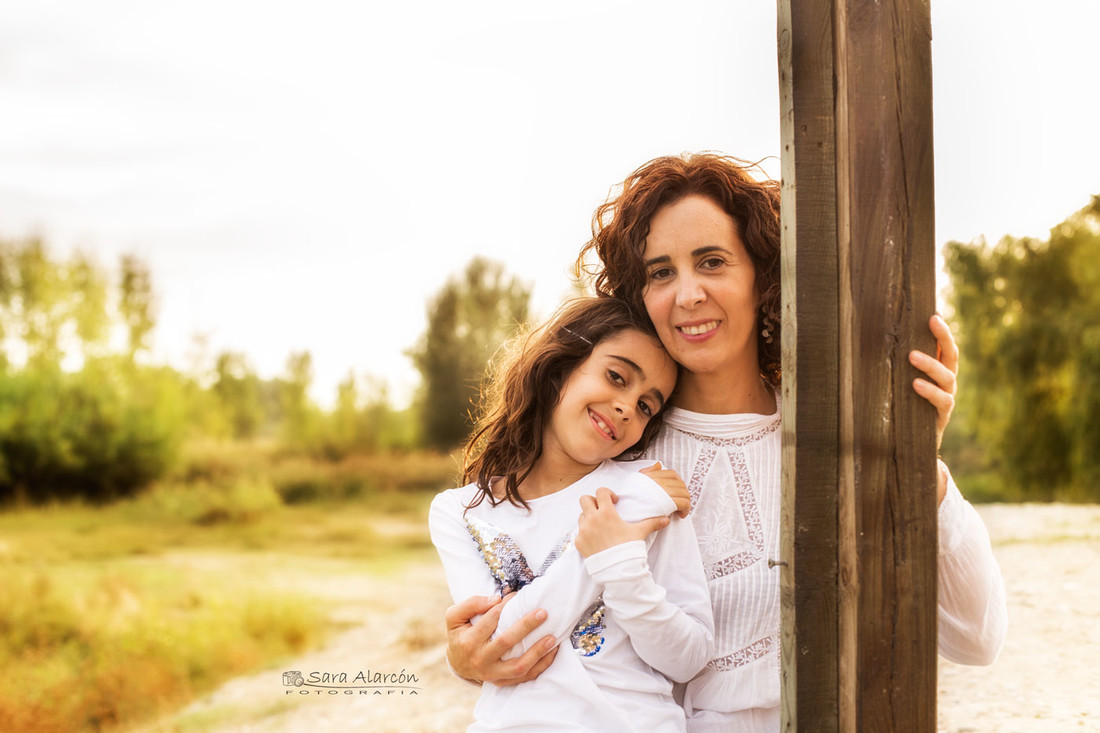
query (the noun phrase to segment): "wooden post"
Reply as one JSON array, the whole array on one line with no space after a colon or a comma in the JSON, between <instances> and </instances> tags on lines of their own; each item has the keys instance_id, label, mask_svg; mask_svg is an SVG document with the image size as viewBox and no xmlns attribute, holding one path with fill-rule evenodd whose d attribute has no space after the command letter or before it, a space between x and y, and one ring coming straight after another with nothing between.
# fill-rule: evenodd
<instances>
[{"instance_id":1,"label":"wooden post","mask_svg":"<svg viewBox=\"0 0 1100 733\"><path fill-rule=\"evenodd\" d=\"M934 253L930 22L928 0L779 0L779 48L783 151L783 414L784 436L783 635L783 729L810 731L935 731L936 680L936 530L934 410L913 393L908 350L935 348L926 323L934 310Z\"/></svg>"}]
</instances>

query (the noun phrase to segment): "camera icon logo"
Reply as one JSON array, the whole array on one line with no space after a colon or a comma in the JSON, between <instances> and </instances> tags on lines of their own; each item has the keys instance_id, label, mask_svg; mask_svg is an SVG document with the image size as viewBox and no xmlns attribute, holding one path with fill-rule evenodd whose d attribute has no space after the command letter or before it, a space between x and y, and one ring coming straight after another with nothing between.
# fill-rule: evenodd
<instances>
[{"instance_id":1,"label":"camera icon logo","mask_svg":"<svg viewBox=\"0 0 1100 733\"><path fill-rule=\"evenodd\" d=\"M282 676L284 686L291 686L300 687L304 685L304 679L302 673L299 671L285 671Z\"/></svg>"}]
</instances>

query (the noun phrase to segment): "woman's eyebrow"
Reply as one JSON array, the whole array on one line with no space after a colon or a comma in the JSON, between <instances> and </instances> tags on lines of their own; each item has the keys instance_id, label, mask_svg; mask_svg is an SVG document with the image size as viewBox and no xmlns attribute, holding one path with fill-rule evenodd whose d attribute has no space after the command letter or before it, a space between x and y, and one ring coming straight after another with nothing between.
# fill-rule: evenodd
<instances>
[{"instance_id":1,"label":"woman's eyebrow","mask_svg":"<svg viewBox=\"0 0 1100 733\"><path fill-rule=\"evenodd\" d=\"M728 252L727 248L717 245L709 245L692 250L691 255L694 257L713 252ZM644 267L648 267L654 264L671 261L670 255L662 255L644 261Z\"/></svg>"}]
</instances>

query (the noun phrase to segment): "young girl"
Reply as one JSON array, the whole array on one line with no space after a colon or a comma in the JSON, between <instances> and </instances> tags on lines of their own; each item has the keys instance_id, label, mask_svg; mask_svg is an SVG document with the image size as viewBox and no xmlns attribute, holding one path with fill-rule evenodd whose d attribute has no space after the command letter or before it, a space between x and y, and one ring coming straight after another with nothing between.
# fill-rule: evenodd
<instances>
[{"instance_id":1,"label":"young girl","mask_svg":"<svg viewBox=\"0 0 1100 733\"><path fill-rule=\"evenodd\" d=\"M512 651L517 656L550 633L562 644L551 666L534 681L506 688L484 682L471 731L683 731L685 715L672 696L672 682L691 679L713 654L713 620L698 547L690 522L674 519L656 535L649 535L676 507L664 490L638 470L649 463L614 461L619 455L640 452L659 428L660 414L676 385L677 367L664 350L648 320L617 299L597 298L573 301L531 337L493 386L496 394L468 446L464 478L471 484L441 493L432 503L429 518L432 539L440 554L455 601L474 595L512 595L502 609L499 628L504 629L533 609L546 609L547 621ZM576 537L580 505L588 518L598 511L592 495L602 486L599 501L635 524L627 535L601 533L595 520Z\"/></svg>"}]
</instances>

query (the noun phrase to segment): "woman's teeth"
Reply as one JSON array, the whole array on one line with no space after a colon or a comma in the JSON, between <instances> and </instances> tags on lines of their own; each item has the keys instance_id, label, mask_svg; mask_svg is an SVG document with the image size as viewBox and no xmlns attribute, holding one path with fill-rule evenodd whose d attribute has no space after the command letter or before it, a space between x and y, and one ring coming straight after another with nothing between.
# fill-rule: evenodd
<instances>
[{"instance_id":1,"label":"woman's teeth","mask_svg":"<svg viewBox=\"0 0 1100 733\"><path fill-rule=\"evenodd\" d=\"M702 324L677 327L680 331L688 335L700 335L710 331L717 327L719 321L713 320Z\"/></svg>"}]
</instances>

